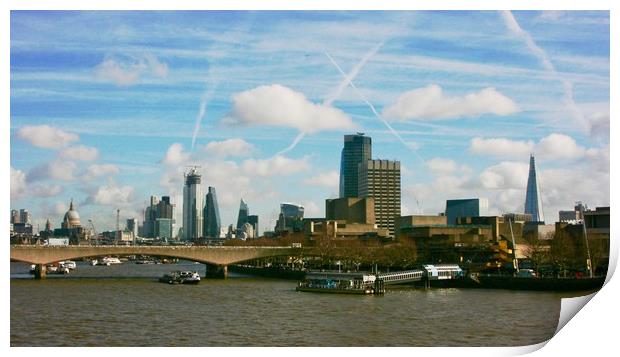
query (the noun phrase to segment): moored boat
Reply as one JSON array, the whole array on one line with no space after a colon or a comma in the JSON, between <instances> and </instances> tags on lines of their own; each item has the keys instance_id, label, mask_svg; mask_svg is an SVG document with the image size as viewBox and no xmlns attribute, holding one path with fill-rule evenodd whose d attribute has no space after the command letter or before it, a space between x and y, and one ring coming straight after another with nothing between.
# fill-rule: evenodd
<instances>
[{"instance_id":1,"label":"moored boat","mask_svg":"<svg viewBox=\"0 0 620 357\"><path fill-rule=\"evenodd\" d=\"M298 283L296 290L306 292L336 293L343 294L359 294L363 295L378 294L382 294L385 292L383 279L378 279L374 274L362 273L364 272L354 273L324 272L307 272L305 280Z\"/></svg>"},{"instance_id":2,"label":"moored boat","mask_svg":"<svg viewBox=\"0 0 620 357\"><path fill-rule=\"evenodd\" d=\"M173 271L166 274L159 278L159 282L171 284L198 284L201 279L199 274L195 271Z\"/></svg>"}]
</instances>

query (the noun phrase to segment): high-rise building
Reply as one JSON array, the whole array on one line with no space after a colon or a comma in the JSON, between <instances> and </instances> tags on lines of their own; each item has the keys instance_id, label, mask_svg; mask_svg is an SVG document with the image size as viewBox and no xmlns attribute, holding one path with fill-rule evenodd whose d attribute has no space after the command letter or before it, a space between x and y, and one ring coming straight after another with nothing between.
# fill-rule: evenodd
<instances>
[{"instance_id":1,"label":"high-rise building","mask_svg":"<svg viewBox=\"0 0 620 357\"><path fill-rule=\"evenodd\" d=\"M173 220L169 218L157 218L154 225L155 229L155 237L162 239L168 240L172 238L172 226Z\"/></svg>"},{"instance_id":2,"label":"high-rise building","mask_svg":"<svg viewBox=\"0 0 620 357\"><path fill-rule=\"evenodd\" d=\"M20 222L20 218L19 211L17 210L11 210L11 219L10 223L16 224L18 223L22 223Z\"/></svg>"},{"instance_id":3,"label":"high-rise building","mask_svg":"<svg viewBox=\"0 0 620 357\"><path fill-rule=\"evenodd\" d=\"M462 217L473 217L486 216L488 209L488 200L483 198L473 198L469 199L455 199L447 200L445 214L447 217L447 225L455 225L457 222L457 218Z\"/></svg>"},{"instance_id":4,"label":"high-rise building","mask_svg":"<svg viewBox=\"0 0 620 357\"><path fill-rule=\"evenodd\" d=\"M377 227L387 229L390 235L394 236L394 219L401 216L401 183L400 162L387 160L367 160L359 165L358 178L359 176L359 197L374 197L374 210Z\"/></svg>"},{"instance_id":5,"label":"high-rise building","mask_svg":"<svg viewBox=\"0 0 620 357\"><path fill-rule=\"evenodd\" d=\"M216 191L214 187L208 187L208 192L205 198L205 203L203 215L204 222L203 225L203 236L211 238L219 238L221 233L221 224L218 203L217 198Z\"/></svg>"},{"instance_id":6,"label":"high-rise building","mask_svg":"<svg viewBox=\"0 0 620 357\"><path fill-rule=\"evenodd\" d=\"M31 224L31 216L28 210L24 209L20 209L20 213L19 214L20 218L20 222L18 223Z\"/></svg>"},{"instance_id":7,"label":"high-rise building","mask_svg":"<svg viewBox=\"0 0 620 357\"><path fill-rule=\"evenodd\" d=\"M132 233L133 237L138 237L138 222L136 218L131 218L126 220L126 230Z\"/></svg>"},{"instance_id":8,"label":"high-rise building","mask_svg":"<svg viewBox=\"0 0 620 357\"><path fill-rule=\"evenodd\" d=\"M275 231L278 232L288 231L291 232L299 232L303 230L303 225L304 207L299 205L288 203L283 203L280 205L281 211L279 217L276 223Z\"/></svg>"},{"instance_id":9,"label":"high-rise building","mask_svg":"<svg viewBox=\"0 0 620 357\"><path fill-rule=\"evenodd\" d=\"M197 167L192 167L189 171L184 174L185 182L183 194L183 240L190 241L201 237L203 229L203 216L202 218L204 204L203 203L204 195L203 197L201 186L201 175L198 174Z\"/></svg>"},{"instance_id":10,"label":"high-rise building","mask_svg":"<svg viewBox=\"0 0 620 357\"><path fill-rule=\"evenodd\" d=\"M244 224L248 222L249 210L247 203L242 199L241 198L240 205L238 215L237 225L236 226L237 230L240 230Z\"/></svg>"},{"instance_id":11,"label":"high-rise building","mask_svg":"<svg viewBox=\"0 0 620 357\"><path fill-rule=\"evenodd\" d=\"M157 218L160 218L173 219L173 205L171 204L170 197L168 196L162 196L161 200L157 204Z\"/></svg>"},{"instance_id":12,"label":"high-rise building","mask_svg":"<svg viewBox=\"0 0 620 357\"><path fill-rule=\"evenodd\" d=\"M540 222L544 223L544 214L543 216L541 197L539 193L539 189L535 165L535 158L531 154L530 159L529 172L526 193L525 206L524 213L532 215L532 222Z\"/></svg>"},{"instance_id":13,"label":"high-rise building","mask_svg":"<svg viewBox=\"0 0 620 357\"><path fill-rule=\"evenodd\" d=\"M174 205L171 202L169 196L162 196L161 201L155 196L151 196L149 206L146 207L144 211L144 221L139 234L143 237L153 238L157 237L156 226L156 221L160 218L171 219L174 225L173 212Z\"/></svg>"},{"instance_id":14,"label":"high-rise building","mask_svg":"<svg viewBox=\"0 0 620 357\"><path fill-rule=\"evenodd\" d=\"M357 133L356 135L344 135L344 146L341 153L340 186L340 197L362 197L359 193L359 165L372 159L372 143L371 138L366 136L362 133Z\"/></svg>"},{"instance_id":15,"label":"high-rise building","mask_svg":"<svg viewBox=\"0 0 620 357\"><path fill-rule=\"evenodd\" d=\"M259 227L258 222L259 224L259 219L258 215L250 215L249 214L247 223L249 223L253 228L254 236L251 238L257 238L259 235L259 230L258 232Z\"/></svg>"}]
</instances>

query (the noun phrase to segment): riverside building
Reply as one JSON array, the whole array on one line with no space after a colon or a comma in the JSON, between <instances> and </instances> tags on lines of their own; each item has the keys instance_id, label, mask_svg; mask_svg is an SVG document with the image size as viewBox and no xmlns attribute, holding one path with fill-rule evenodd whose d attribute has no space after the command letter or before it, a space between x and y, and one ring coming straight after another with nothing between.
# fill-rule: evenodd
<instances>
[{"instance_id":1,"label":"riverside building","mask_svg":"<svg viewBox=\"0 0 620 357\"><path fill-rule=\"evenodd\" d=\"M358 189L359 197L374 197L374 209L376 224L378 228L383 228L388 230L390 236L394 236L394 222L396 217L400 217L401 213L401 181L400 162L388 160L367 160L359 165L358 173L359 181Z\"/></svg>"}]
</instances>

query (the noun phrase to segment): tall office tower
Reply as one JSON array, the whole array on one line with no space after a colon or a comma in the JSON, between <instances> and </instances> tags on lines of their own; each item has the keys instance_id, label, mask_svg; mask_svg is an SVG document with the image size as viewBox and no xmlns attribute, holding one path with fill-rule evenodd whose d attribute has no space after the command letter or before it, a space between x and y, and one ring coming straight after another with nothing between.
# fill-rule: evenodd
<instances>
[{"instance_id":1,"label":"tall office tower","mask_svg":"<svg viewBox=\"0 0 620 357\"><path fill-rule=\"evenodd\" d=\"M141 235L144 237L151 237L149 238L155 237L155 222L158 217L158 211L157 206L159 203L159 199L155 196L151 196L149 206L146 207L144 213L144 222L142 228Z\"/></svg>"},{"instance_id":2,"label":"tall office tower","mask_svg":"<svg viewBox=\"0 0 620 357\"><path fill-rule=\"evenodd\" d=\"M455 225L457 222L457 218L462 217L478 217L487 215L489 203L487 199L483 198L473 198L469 199L452 199L446 201L446 206L445 215L447 218L447 225Z\"/></svg>"},{"instance_id":3,"label":"tall office tower","mask_svg":"<svg viewBox=\"0 0 620 357\"><path fill-rule=\"evenodd\" d=\"M361 197L359 193L359 184L358 169L359 165L366 162L372 158L372 143L371 138L366 136L362 132L355 135L344 135L344 147L341 153L340 191L340 197Z\"/></svg>"},{"instance_id":4,"label":"tall office tower","mask_svg":"<svg viewBox=\"0 0 620 357\"><path fill-rule=\"evenodd\" d=\"M248 222L253 228L254 236L251 238L257 238L259 235L259 230L258 232L259 226L258 227L259 220L258 215L249 215L248 218Z\"/></svg>"},{"instance_id":5,"label":"tall office tower","mask_svg":"<svg viewBox=\"0 0 620 357\"><path fill-rule=\"evenodd\" d=\"M236 225L237 230L238 230L242 229L243 225L244 224L248 222L249 210L247 203L245 203L243 199L241 199L240 204L240 206L238 216L237 227Z\"/></svg>"},{"instance_id":6,"label":"tall office tower","mask_svg":"<svg viewBox=\"0 0 620 357\"><path fill-rule=\"evenodd\" d=\"M20 220L20 215L18 210L11 210L11 219L10 223L17 224L17 223L21 223Z\"/></svg>"},{"instance_id":7,"label":"tall office tower","mask_svg":"<svg viewBox=\"0 0 620 357\"><path fill-rule=\"evenodd\" d=\"M170 197L168 196L162 196L161 200L157 204L157 218L173 219L173 204L171 204Z\"/></svg>"},{"instance_id":8,"label":"tall office tower","mask_svg":"<svg viewBox=\"0 0 620 357\"><path fill-rule=\"evenodd\" d=\"M201 237L203 229L203 201L204 197L202 193L201 184L201 175L197 172L198 167L193 167L184 174L185 180L183 195L183 240L190 241Z\"/></svg>"},{"instance_id":9,"label":"tall office tower","mask_svg":"<svg viewBox=\"0 0 620 357\"><path fill-rule=\"evenodd\" d=\"M540 222L544 223L544 217L542 209L542 205L537 179L535 164L535 158L531 154L530 159L529 173L526 192L525 206L524 213L532 215L532 222Z\"/></svg>"},{"instance_id":10,"label":"tall office tower","mask_svg":"<svg viewBox=\"0 0 620 357\"><path fill-rule=\"evenodd\" d=\"M208 187L208 192L205 198L205 203L203 215L204 222L203 227L203 236L213 238L220 238L221 224L218 204L215 187Z\"/></svg>"},{"instance_id":11,"label":"tall office tower","mask_svg":"<svg viewBox=\"0 0 620 357\"><path fill-rule=\"evenodd\" d=\"M20 222L18 223L30 224L31 222L31 216L28 210L24 209L20 209Z\"/></svg>"},{"instance_id":12,"label":"tall office tower","mask_svg":"<svg viewBox=\"0 0 620 357\"><path fill-rule=\"evenodd\" d=\"M401 183L400 162L387 160L368 160L359 165L359 197L374 197L374 210L377 227L387 229L392 237L394 234L394 222L396 217L400 217L401 213Z\"/></svg>"},{"instance_id":13,"label":"tall office tower","mask_svg":"<svg viewBox=\"0 0 620 357\"><path fill-rule=\"evenodd\" d=\"M280 207L281 207L281 211L278 219L276 223L275 231L278 232L288 231L291 232L299 232L303 230L303 225L304 207L299 205L288 203L282 203Z\"/></svg>"},{"instance_id":14,"label":"tall office tower","mask_svg":"<svg viewBox=\"0 0 620 357\"><path fill-rule=\"evenodd\" d=\"M131 218L126 220L126 230L132 233L133 237L138 237L138 223L136 218Z\"/></svg>"}]
</instances>

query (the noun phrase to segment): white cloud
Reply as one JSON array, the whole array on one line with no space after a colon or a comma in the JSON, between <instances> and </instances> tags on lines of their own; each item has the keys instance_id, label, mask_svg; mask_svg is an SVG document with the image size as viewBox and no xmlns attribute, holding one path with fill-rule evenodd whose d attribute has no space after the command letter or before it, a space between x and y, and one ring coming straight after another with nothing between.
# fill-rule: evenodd
<instances>
[{"instance_id":1,"label":"white cloud","mask_svg":"<svg viewBox=\"0 0 620 357\"><path fill-rule=\"evenodd\" d=\"M299 172L309 170L308 158L307 156L301 159L293 159L278 155L267 159L248 159L243 162L241 166L244 173L248 175L266 176L290 175Z\"/></svg>"},{"instance_id":2,"label":"white cloud","mask_svg":"<svg viewBox=\"0 0 620 357\"><path fill-rule=\"evenodd\" d=\"M24 126L17 131L17 137L28 142L32 145L43 148L52 149L60 149L70 144L71 142L79 140L78 134L68 133L59 129L46 125L39 125L37 126Z\"/></svg>"},{"instance_id":3,"label":"white cloud","mask_svg":"<svg viewBox=\"0 0 620 357\"><path fill-rule=\"evenodd\" d=\"M340 176L338 172L334 170L335 171L330 171L325 173L321 173L317 175L307 179L302 182L305 184L313 185L331 188L335 189L339 187Z\"/></svg>"},{"instance_id":4,"label":"white cloud","mask_svg":"<svg viewBox=\"0 0 620 357\"><path fill-rule=\"evenodd\" d=\"M60 157L71 160L90 161L96 160L100 154L96 148L82 145L77 145L79 146L74 146L68 147L60 151Z\"/></svg>"},{"instance_id":5,"label":"white cloud","mask_svg":"<svg viewBox=\"0 0 620 357\"><path fill-rule=\"evenodd\" d=\"M71 161L59 160L55 160L48 163L35 167L28 172L27 179L30 182L51 179L66 181L70 181L74 179L74 172L77 167L75 163Z\"/></svg>"},{"instance_id":6,"label":"white cloud","mask_svg":"<svg viewBox=\"0 0 620 357\"><path fill-rule=\"evenodd\" d=\"M100 187L86 199L87 203L91 203L105 205L111 205L116 207L125 205L129 204L132 200L133 196L134 188L130 186L117 186L113 184L102 186Z\"/></svg>"},{"instance_id":7,"label":"white cloud","mask_svg":"<svg viewBox=\"0 0 620 357\"><path fill-rule=\"evenodd\" d=\"M476 117L484 114L505 115L513 114L519 110L514 101L491 87L486 88L476 93L470 93L460 97L449 97L444 94L440 86L432 84L426 87L413 90L403 93L394 104L387 106L382 113L386 119L396 121L443 119L454 119L464 117Z\"/></svg>"},{"instance_id":8,"label":"white cloud","mask_svg":"<svg viewBox=\"0 0 620 357\"><path fill-rule=\"evenodd\" d=\"M529 170L529 163L521 162L502 162L485 169L479 176L480 186L487 189L525 189Z\"/></svg>"},{"instance_id":9,"label":"white cloud","mask_svg":"<svg viewBox=\"0 0 620 357\"><path fill-rule=\"evenodd\" d=\"M169 70L167 64L159 61L156 56L146 53L140 58L117 58L111 57L105 58L103 62L96 66L95 73L98 78L115 83L118 86L125 87L133 85L140 81L142 75L149 73L154 76L162 78L167 77Z\"/></svg>"},{"instance_id":10,"label":"white cloud","mask_svg":"<svg viewBox=\"0 0 620 357\"><path fill-rule=\"evenodd\" d=\"M59 185L34 185L28 189L29 194L35 197L50 197L55 196L63 192L63 188Z\"/></svg>"},{"instance_id":11,"label":"white cloud","mask_svg":"<svg viewBox=\"0 0 620 357\"><path fill-rule=\"evenodd\" d=\"M116 165L110 164L94 164L89 166L82 178L86 180L90 180L94 179L98 177L109 175L114 175L118 173L120 169Z\"/></svg>"},{"instance_id":12,"label":"white cloud","mask_svg":"<svg viewBox=\"0 0 620 357\"><path fill-rule=\"evenodd\" d=\"M542 158L553 160L570 159L578 159L584 156L586 152L585 149L577 144L574 139L566 135L554 133L540 140L540 141L536 146L536 154Z\"/></svg>"},{"instance_id":13,"label":"white cloud","mask_svg":"<svg viewBox=\"0 0 620 357\"><path fill-rule=\"evenodd\" d=\"M243 157L250 156L255 150L255 146L249 143L242 139L238 138L235 138L222 141L214 141L210 142L204 147L204 151L209 154L219 157Z\"/></svg>"},{"instance_id":14,"label":"white cloud","mask_svg":"<svg viewBox=\"0 0 620 357\"><path fill-rule=\"evenodd\" d=\"M189 152L184 152L182 144L178 143L173 143L168 149L164 157L161 162L167 165L180 165L186 163L190 159L191 155Z\"/></svg>"},{"instance_id":15,"label":"white cloud","mask_svg":"<svg viewBox=\"0 0 620 357\"><path fill-rule=\"evenodd\" d=\"M289 88L278 84L260 86L250 90L239 93L232 97L233 107L229 115L221 121L227 124L264 125L288 127L295 128L305 133L313 133L324 130L348 130L356 128L350 117L342 111L333 107L310 102L304 95Z\"/></svg>"},{"instance_id":16,"label":"white cloud","mask_svg":"<svg viewBox=\"0 0 620 357\"><path fill-rule=\"evenodd\" d=\"M471 140L469 150L472 154L492 156L507 158L526 158L531 154L535 154L536 158L546 160L577 160L583 158L589 152L585 148L577 144L573 138L563 134L553 133L541 139L537 144L532 141L516 141L504 138L475 138Z\"/></svg>"},{"instance_id":17,"label":"white cloud","mask_svg":"<svg viewBox=\"0 0 620 357\"><path fill-rule=\"evenodd\" d=\"M457 170L457 165L455 161L449 159L445 159L437 157L426 162L430 171L436 175L446 175L451 174Z\"/></svg>"},{"instance_id":18,"label":"white cloud","mask_svg":"<svg viewBox=\"0 0 620 357\"><path fill-rule=\"evenodd\" d=\"M589 133L591 138L599 142L605 143L609 143L610 133L610 117L609 113L595 113L588 119L589 127Z\"/></svg>"},{"instance_id":19,"label":"white cloud","mask_svg":"<svg viewBox=\"0 0 620 357\"><path fill-rule=\"evenodd\" d=\"M476 155L486 155L500 157L517 157L526 158L529 154L534 152L534 144L531 140L527 141L516 141L504 138L489 138L487 139L478 137L471 140L469 152Z\"/></svg>"},{"instance_id":20,"label":"white cloud","mask_svg":"<svg viewBox=\"0 0 620 357\"><path fill-rule=\"evenodd\" d=\"M10 193L11 199L15 199L20 197L25 194L26 188L26 174L20 170L14 169L12 166L10 169Z\"/></svg>"}]
</instances>

